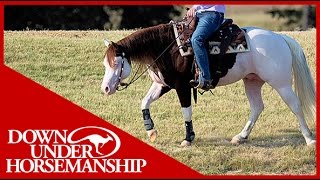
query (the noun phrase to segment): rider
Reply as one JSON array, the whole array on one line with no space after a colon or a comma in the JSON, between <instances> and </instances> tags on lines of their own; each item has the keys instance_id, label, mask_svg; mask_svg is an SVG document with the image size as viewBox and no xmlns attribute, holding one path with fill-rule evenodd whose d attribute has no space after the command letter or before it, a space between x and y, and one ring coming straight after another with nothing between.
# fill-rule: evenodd
<instances>
[{"instance_id":1,"label":"rider","mask_svg":"<svg viewBox=\"0 0 320 180\"><path fill-rule=\"evenodd\" d=\"M198 23L196 29L193 33L191 38L191 42L196 59L197 63L200 68L199 81L191 80L190 82L191 86L205 90L212 88L211 82L212 82L210 73L208 53L205 45L207 40L212 34L218 30L224 19L225 5L193 5L187 12L187 17L195 17Z\"/></svg>"}]
</instances>

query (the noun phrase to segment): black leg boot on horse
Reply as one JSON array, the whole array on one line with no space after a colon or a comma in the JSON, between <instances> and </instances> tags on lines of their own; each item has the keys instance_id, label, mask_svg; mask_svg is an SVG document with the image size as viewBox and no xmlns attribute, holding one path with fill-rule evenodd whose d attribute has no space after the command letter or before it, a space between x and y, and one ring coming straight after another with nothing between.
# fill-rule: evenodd
<instances>
[{"instance_id":1,"label":"black leg boot on horse","mask_svg":"<svg viewBox=\"0 0 320 180\"><path fill-rule=\"evenodd\" d=\"M147 132L149 139L151 142L155 141L155 140L157 136L157 132L154 128L154 124L152 119L151 118L149 109L143 109L142 111L143 115L144 125L145 129Z\"/></svg>"},{"instance_id":2,"label":"black leg boot on horse","mask_svg":"<svg viewBox=\"0 0 320 180\"><path fill-rule=\"evenodd\" d=\"M193 141L195 138L195 133L193 129L193 125L192 120L190 121L185 121L186 132L186 136L184 140L181 144L180 146L183 147L190 146Z\"/></svg>"}]
</instances>

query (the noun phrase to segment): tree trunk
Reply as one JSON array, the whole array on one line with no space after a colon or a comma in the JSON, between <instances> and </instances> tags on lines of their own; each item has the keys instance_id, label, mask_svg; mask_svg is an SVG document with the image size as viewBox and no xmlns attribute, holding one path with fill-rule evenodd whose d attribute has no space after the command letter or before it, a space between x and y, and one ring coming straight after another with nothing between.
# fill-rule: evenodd
<instances>
[{"instance_id":1,"label":"tree trunk","mask_svg":"<svg viewBox=\"0 0 320 180\"><path fill-rule=\"evenodd\" d=\"M309 20L310 6L304 6L302 12L301 24L302 30L307 30L309 26Z\"/></svg>"}]
</instances>

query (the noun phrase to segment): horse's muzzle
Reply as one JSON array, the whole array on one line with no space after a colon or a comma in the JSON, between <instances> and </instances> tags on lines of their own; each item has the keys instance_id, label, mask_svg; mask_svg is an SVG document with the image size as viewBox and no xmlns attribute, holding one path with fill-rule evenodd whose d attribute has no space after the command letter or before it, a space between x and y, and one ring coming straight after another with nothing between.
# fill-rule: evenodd
<instances>
[{"instance_id":1,"label":"horse's muzzle","mask_svg":"<svg viewBox=\"0 0 320 180\"><path fill-rule=\"evenodd\" d=\"M101 90L103 94L108 95L110 94L110 90L111 90L109 86L101 86Z\"/></svg>"}]
</instances>

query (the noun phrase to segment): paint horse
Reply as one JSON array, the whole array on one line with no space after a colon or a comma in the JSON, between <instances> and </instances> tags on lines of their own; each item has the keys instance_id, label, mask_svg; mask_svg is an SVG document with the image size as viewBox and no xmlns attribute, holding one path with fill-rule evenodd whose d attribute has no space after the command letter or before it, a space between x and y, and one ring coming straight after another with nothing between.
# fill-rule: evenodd
<instances>
[{"instance_id":1,"label":"paint horse","mask_svg":"<svg viewBox=\"0 0 320 180\"><path fill-rule=\"evenodd\" d=\"M245 35L247 38L250 51L233 55L235 62L225 75L219 79L217 86L223 86L243 80L246 94L250 104L251 112L250 116L242 131L231 139L231 143L235 144L239 144L247 141L252 130L259 116L264 109L264 105L261 94L261 88L266 82L275 89L294 114L298 120L302 134L305 139L307 145L314 145L316 142L304 118L309 118L315 121L315 86L308 67L304 53L301 47L295 40L288 36L275 33L271 31L253 27L247 27ZM171 43L176 40L174 30L172 24L161 24L156 26L141 29L122 39L116 43L111 41L106 41L108 48L103 62L105 67L105 73L101 87L101 89L105 95L113 95L124 79L128 77L131 72L131 63L135 62L147 65L148 72L153 82L148 92L142 101L141 106L144 123L148 136L151 141L155 140L157 136L157 132L154 128L154 124L149 111L151 103L155 101L170 90L175 89L181 105L186 128L186 138L182 141L181 146L189 146L195 137L192 122L191 92L192 88L188 82L195 77L192 71L194 59L193 56L182 56L176 43ZM292 90L292 74L293 74L296 93ZM215 61L214 56L210 55L211 62ZM213 69L210 63L210 69Z\"/></svg>"}]
</instances>

